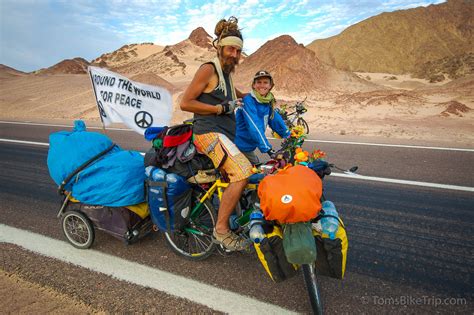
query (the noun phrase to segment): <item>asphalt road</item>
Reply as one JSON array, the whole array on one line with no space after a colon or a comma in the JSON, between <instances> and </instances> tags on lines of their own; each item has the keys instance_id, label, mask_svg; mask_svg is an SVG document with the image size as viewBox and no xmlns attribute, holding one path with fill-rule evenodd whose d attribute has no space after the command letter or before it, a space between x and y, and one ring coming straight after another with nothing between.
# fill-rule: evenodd
<instances>
[{"instance_id":1,"label":"asphalt road","mask_svg":"<svg viewBox=\"0 0 474 315\"><path fill-rule=\"evenodd\" d=\"M325 182L326 196L335 202L346 225L350 243L346 275L343 281L319 277L325 310L329 313L372 313L405 311L411 313L454 312L473 313L474 235L474 193L468 192L329 177ZM96 250L245 295L298 312L309 312L310 308L301 275L279 284L272 283L266 275L254 255L237 253L224 257L217 254L202 262L190 262L174 255L166 246L162 235L155 233L133 245L127 246L103 233L98 233L94 246ZM125 283L87 270L30 253L12 245L0 244L4 271L18 274L34 282L52 287L94 307L112 312L149 312L170 311L211 312L207 307L153 290ZM46 168L47 147L0 142L0 223L27 230L57 239L64 240L56 214L59 208L59 196ZM307 142L307 148L316 145L329 153L329 160L343 167L358 165L362 175L384 177L474 187L474 153L470 152L363 146ZM0 124L0 138L47 142L49 133L63 128ZM147 150L148 144L139 136L127 131L113 131L108 134L125 149ZM461 298L435 307L432 299Z\"/></svg>"}]
</instances>

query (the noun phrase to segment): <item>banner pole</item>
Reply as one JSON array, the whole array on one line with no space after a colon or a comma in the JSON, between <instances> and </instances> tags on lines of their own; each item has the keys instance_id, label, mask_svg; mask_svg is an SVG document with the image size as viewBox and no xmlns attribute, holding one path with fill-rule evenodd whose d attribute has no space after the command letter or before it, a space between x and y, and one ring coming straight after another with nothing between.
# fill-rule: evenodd
<instances>
[{"instance_id":1,"label":"banner pole","mask_svg":"<svg viewBox=\"0 0 474 315\"><path fill-rule=\"evenodd\" d=\"M92 86L95 97L98 110L102 125L102 129L105 134L107 134L101 111L100 102L97 96L97 94L93 80L91 71L90 66L88 66L88 70L91 81ZM103 108L102 110L104 110Z\"/></svg>"}]
</instances>

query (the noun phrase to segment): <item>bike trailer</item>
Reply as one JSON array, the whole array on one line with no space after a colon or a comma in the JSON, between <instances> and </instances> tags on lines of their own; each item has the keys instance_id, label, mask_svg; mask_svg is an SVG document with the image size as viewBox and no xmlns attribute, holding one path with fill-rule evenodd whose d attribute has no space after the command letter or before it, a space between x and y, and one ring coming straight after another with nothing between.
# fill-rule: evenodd
<instances>
[{"instance_id":1,"label":"bike trailer","mask_svg":"<svg viewBox=\"0 0 474 315\"><path fill-rule=\"evenodd\" d=\"M319 274L338 279L343 279L345 273L348 248L348 240L346 230L342 220L339 217L339 226L336 232L335 239L331 240L328 235L313 229L313 233L317 251L316 268Z\"/></svg>"},{"instance_id":2,"label":"bike trailer","mask_svg":"<svg viewBox=\"0 0 474 315\"><path fill-rule=\"evenodd\" d=\"M101 230L116 238L129 242L136 236L138 236L142 226L147 222L148 212L146 203L130 206L132 210L127 207L113 207L94 205L90 205L79 202L70 202L67 207L67 211L76 211L85 214L87 217L93 224L96 229Z\"/></svg>"},{"instance_id":3,"label":"bike trailer","mask_svg":"<svg viewBox=\"0 0 474 315\"><path fill-rule=\"evenodd\" d=\"M260 261L265 270L274 282L281 282L297 274L297 266L289 263L284 252L283 243L283 236L280 227L274 226L272 231L266 234L264 239L259 243L254 243L254 246Z\"/></svg>"},{"instance_id":4,"label":"bike trailer","mask_svg":"<svg viewBox=\"0 0 474 315\"><path fill-rule=\"evenodd\" d=\"M283 170L274 175L266 176L260 183L258 189L258 195L260 199L260 205L266 220L275 220L280 223L290 223L307 222L316 217L321 209L322 182L318 175L313 171L305 166L298 165Z\"/></svg>"},{"instance_id":5,"label":"bike trailer","mask_svg":"<svg viewBox=\"0 0 474 315\"><path fill-rule=\"evenodd\" d=\"M176 174L167 172L157 167L149 166L145 169L147 177L146 183L147 191L147 198L149 206L151 218L153 222L160 230L172 232L185 224L191 210L192 194L192 188L185 178Z\"/></svg>"}]
</instances>

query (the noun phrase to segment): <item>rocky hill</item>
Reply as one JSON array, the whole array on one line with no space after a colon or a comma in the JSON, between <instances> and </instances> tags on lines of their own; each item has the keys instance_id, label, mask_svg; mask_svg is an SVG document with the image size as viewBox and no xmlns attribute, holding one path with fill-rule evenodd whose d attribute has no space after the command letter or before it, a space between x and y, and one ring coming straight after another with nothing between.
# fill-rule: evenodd
<instances>
[{"instance_id":1,"label":"rocky hill","mask_svg":"<svg viewBox=\"0 0 474 315\"><path fill-rule=\"evenodd\" d=\"M374 89L375 85L363 80L351 73L339 70L321 62L314 52L297 43L290 35L283 35L267 42L261 47L242 62L237 69L235 79L236 85L243 90L247 90L250 88L253 76L258 71L263 69L269 71L274 77L276 91L282 91L292 94L308 94L320 89L331 90L336 90L357 91Z\"/></svg>"},{"instance_id":2,"label":"rocky hill","mask_svg":"<svg viewBox=\"0 0 474 315\"><path fill-rule=\"evenodd\" d=\"M59 74L82 74L87 73L87 67L91 64L86 60L82 58L78 57L73 59L66 59L48 68L41 69L33 72L35 74L46 74L50 75Z\"/></svg>"},{"instance_id":3,"label":"rocky hill","mask_svg":"<svg viewBox=\"0 0 474 315\"><path fill-rule=\"evenodd\" d=\"M176 82L189 81L202 63L211 60L215 55L215 50L212 46L212 38L201 26L192 32L188 38L174 45L165 46L163 50L139 61L114 68L117 71L127 75L133 75L147 72L155 74L171 82Z\"/></svg>"},{"instance_id":4,"label":"rocky hill","mask_svg":"<svg viewBox=\"0 0 474 315\"><path fill-rule=\"evenodd\" d=\"M0 64L0 78L9 78L14 77L27 75L27 73L17 70L11 67L7 66L3 64Z\"/></svg>"},{"instance_id":5,"label":"rocky hill","mask_svg":"<svg viewBox=\"0 0 474 315\"><path fill-rule=\"evenodd\" d=\"M458 56L474 52L474 0L449 0L445 3L381 14L349 27L340 34L326 39L317 40L306 46L315 52L319 59L344 70L366 72L381 72L397 74L408 73L420 73L420 68L429 62L433 62L447 58L459 58Z\"/></svg>"},{"instance_id":6,"label":"rocky hill","mask_svg":"<svg viewBox=\"0 0 474 315\"><path fill-rule=\"evenodd\" d=\"M450 79L457 79L474 73L474 53L468 53L452 57L447 57L433 61L429 61L423 64L415 69L413 74L415 77L428 79L432 83L439 82L443 81L446 77Z\"/></svg>"},{"instance_id":7,"label":"rocky hill","mask_svg":"<svg viewBox=\"0 0 474 315\"><path fill-rule=\"evenodd\" d=\"M106 53L95 59L91 62L101 67L114 68L122 66L129 63L137 62L163 50L163 46L156 45L152 43L144 43L140 44L135 44L125 45L118 49L110 53Z\"/></svg>"}]
</instances>

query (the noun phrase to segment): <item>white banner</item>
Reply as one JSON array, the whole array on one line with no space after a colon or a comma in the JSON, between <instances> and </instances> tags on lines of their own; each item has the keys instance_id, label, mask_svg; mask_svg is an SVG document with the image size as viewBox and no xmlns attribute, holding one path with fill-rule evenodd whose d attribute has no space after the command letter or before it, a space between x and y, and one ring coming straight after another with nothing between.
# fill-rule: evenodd
<instances>
[{"instance_id":1,"label":"white banner","mask_svg":"<svg viewBox=\"0 0 474 315\"><path fill-rule=\"evenodd\" d=\"M115 122L122 122L132 129L142 134L149 126L166 126L170 124L172 113L172 97L169 91L162 87L149 85L132 81L123 76L105 69L89 66L89 71L99 110L100 116L105 127Z\"/></svg>"}]
</instances>

